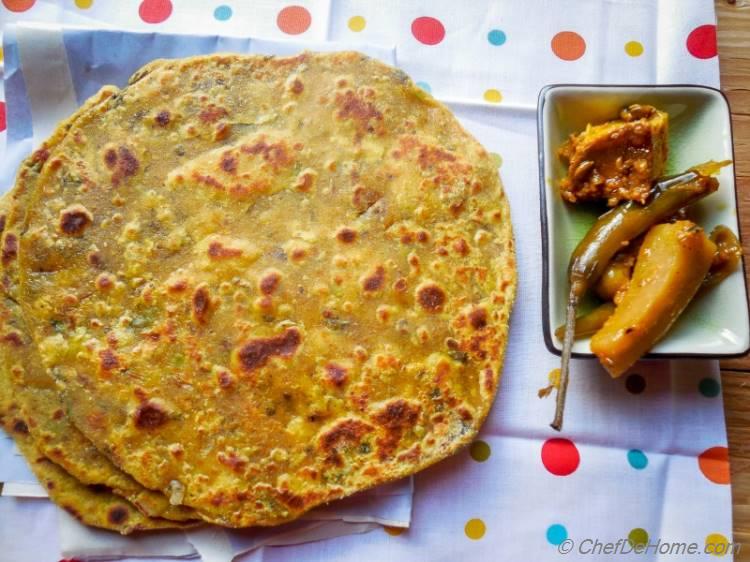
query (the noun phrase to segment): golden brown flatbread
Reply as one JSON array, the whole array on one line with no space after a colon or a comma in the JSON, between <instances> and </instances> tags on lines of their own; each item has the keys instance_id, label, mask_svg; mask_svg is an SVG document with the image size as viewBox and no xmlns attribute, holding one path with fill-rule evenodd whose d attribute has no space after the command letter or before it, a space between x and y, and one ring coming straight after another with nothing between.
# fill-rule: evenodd
<instances>
[{"instance_id":1,"label":"golden brown flatbread","mask_svg":"<svg viewBox=\"0 0 750 562\"><path fill-rule=\"evenodd\" d=\"M404 73L355 52L280 57L219 55L158 62L137 73L127 87L78 120L46 160L28 207L18 247L21 281L19 300L43 362L59 383L70 419L94 445L145 487L164 491L173 503L196 508L204 518L227 526L271 525L290 520L314 506L417 471L452 454L475 436L493 401L498 384L516 283L513 241L508 203L489 155L442 105L416 87Z\"/></svg>"},{"instance_id":2,"label":"golden brown flatbread","mask_svg":"<svg viewBox=\"0 0 750 562\"><path fill-rule=\"evenodd\" d=\"M93 446L70 422L64 412L54 380L46 371L30 338L18 303L18 274L16 252L20 223L23 219L26 200L33 189L44 159L64 137L73 122L84 113L104 101L116 92L116 88L106 87L90 99L72 116L60 125L44 145L22 164L14 190L5 196L0 204L0 233L5 251L0 262L3 297L0 301L0 312L3 322L0 332L0 354L4 358L0 367L0 385L5 386L26 426L28 443L23 450L33 452L28 462L44 467L41 456L49 458L82 484L104 487L129 500L146 515L183 521L197 518L190 508L170 505L164 494L146 489L116 467ZM52 469L43 468L45 473L51 473ZM161 522L156 528L164 528L165 524Z\"/></svg>"}]
</instances>

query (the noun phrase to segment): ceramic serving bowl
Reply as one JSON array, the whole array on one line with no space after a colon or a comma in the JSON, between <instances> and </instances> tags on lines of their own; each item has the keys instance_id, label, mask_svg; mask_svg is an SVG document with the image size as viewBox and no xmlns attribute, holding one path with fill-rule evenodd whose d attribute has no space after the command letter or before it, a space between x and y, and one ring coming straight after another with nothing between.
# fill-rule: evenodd
<instances>
[{"instance_id":1,"label":"ceramic serving bowl","mask_svg":"<svg viewBox=\"0 0 750 562\"><path fill-rule=\"evenodd\" d=\"M733 149L730 113L727 100L720 91L709 87L686 85L652 86L550 85L540 91L537 116L540 176L540 196L543 254L543 327L546 346L553 353L560 355L562 344L554 335L555 328L563 324L568 290L567 268L570 255L597 217L593 210L565 203L559 195L557 185L567 172L556 151L570 134L583 130L588 123L599 123L615 118L622 107L635 103L652 105L669 113L669 155L666 174L679 173L692 166L710 160L733 160ZM702 357L725 358L746 354L750 346L750 326L747 291L743 265L718 286L691 302L664 339L655 346L647 357ZM724 224L739 234L734 166L727 166L719 173L720 190L691 207L691 217L709 233L715 225ZM589 348L589 338L575 341L573 357L594 357Z\"/></svg>"}]
</instances>

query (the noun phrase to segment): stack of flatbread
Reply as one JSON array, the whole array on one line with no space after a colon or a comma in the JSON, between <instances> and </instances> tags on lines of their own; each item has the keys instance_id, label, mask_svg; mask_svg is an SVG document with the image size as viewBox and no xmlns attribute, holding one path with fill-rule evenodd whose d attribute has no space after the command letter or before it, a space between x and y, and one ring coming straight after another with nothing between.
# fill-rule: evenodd
<instances>
[{"instance_id":1,"label":"stack of flatbread","mask_svg":"<svg viewBox=\"0 0 750 562\"><path fill-rule=\"evenodd\" d=\"M281 524L313 507L413 473L450 455L474 438L491 405L498 386L516 280L509 206L490 156L448 111L398 70L353 52L280 57L225 55L155 61L136 73L125 88L104 87L22 164L14 189L1 201L0 418L54 501L87 524L121 532L184 527L203 521L231 527Z\"/></svg>"}]
</instances>

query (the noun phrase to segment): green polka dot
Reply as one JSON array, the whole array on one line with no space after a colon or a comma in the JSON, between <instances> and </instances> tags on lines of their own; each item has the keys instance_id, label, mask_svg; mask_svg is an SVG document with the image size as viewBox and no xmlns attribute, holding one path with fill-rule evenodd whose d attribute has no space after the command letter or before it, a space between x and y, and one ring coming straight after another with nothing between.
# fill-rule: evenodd
<instances>
[{"instance_id":1,"label":"green polka dot","mask_svg":"<svg viewBox=\"0 0 750 562\"><path fill-rule=\"evenodd\" d=\"M711 398L718 396L720 392L721 388L719 382L715 379L709 377L701 380L698 385L699 391L702 395L706 397Z\"/></svg>"},{"instance_id":2,"label":"green polka dot","mask_svg":"<svg viewBox=\"0 0 750 562\"><path fill-rule=\"evenodd\" d=\"M628 541L632 547L642 545L648 545L649 536L646 530L642 528L635 528L630 531L628 537Z\"/></svg>"},{"instance_id":3,"label":"green polka dot","mask_svg":"<svg viewBox=\"0 0 750 562\"><path fill-rule=\"evenodd\" d=\"M496 167L499 168L502 166L503 160L500 154L499 154L495 152L491 152L489 155L491 160Z\"/></svg>"},{"instance_id":4,"label":"green polka dot","mask_svg":"<svg viewBox=\"0 0 750 562\"><path fill-rule=\"evenodd\" d=\"M472 442L469 451L471 456L475 461L480 462L484 462L489 458L491 454L491 450L489 446L486 442L479 440Z\"/></svg>"}]
</instances>

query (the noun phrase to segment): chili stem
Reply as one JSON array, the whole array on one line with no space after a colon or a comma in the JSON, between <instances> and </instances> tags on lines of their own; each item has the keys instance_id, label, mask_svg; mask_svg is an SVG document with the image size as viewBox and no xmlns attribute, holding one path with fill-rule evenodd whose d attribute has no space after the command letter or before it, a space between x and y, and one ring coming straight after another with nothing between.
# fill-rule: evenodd
<instances>
[{"instance_id":1,"label":"chili stem","mask_svg":"<svg viewBox=\"0 0 750 562\"><path fill-rule=\"evenodd\" d=\"M569 378L569 367L570 357L574 340L576 319L576 310L578 302L578 297L576 293L575 287L571 286L566 312L565 334L564 336L561 363L561 370L558 389L557 388L555 416L550 426L557 431L561 431L563 424L563 420L566 397Z\"/></svg>"}]
</instances>

